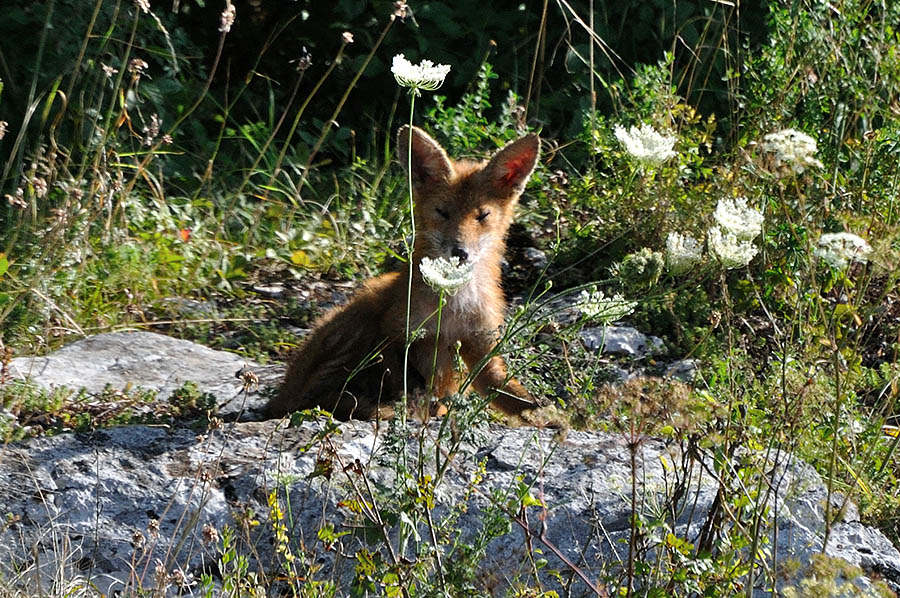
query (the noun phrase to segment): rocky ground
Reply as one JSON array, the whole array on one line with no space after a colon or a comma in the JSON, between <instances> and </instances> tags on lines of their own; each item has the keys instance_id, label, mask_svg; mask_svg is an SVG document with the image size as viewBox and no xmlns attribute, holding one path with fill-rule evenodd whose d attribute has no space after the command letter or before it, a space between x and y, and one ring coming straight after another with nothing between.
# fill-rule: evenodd
<instances>
[{"instance_id":1,"label":"rocky ground","mask_svg":"<svg viewBox=\"0 0 900 598\"><path fill-rule=\"evenodd\" d=\"M385 423L352 421L323 436L328 424L322 418L289 428L285 421L258 421L267 388L276 385L282 368L248 363L237 356L149 332L122 332L86 338L45 357L14 359L8 371L41 387L85 388L87 395L140 386L166 396L190 380L213 396L221 422L190 427L177 420L40 436L0 448L0 498L5 520L0 525L0 551L8 579L23 571L40 570L48 583L62 574L90 579L101 591L172 584L216 571L216 546L207 536L227 525L240 531L244 514L253 513L262 523L249 531L239 549L253 554L260 569L274 564L266 498L273 487L289 488L293 538L302 538L325 578L347 581L352 576L353 562L338 558L316 541L316 531L329 522L339 531L360 525L360 515L348 506L364 482L390 487L394 477ZM639 511L670 504L668 523L676 535L697 544L707 532L719 485L709 460L687 460L677 447L649 437L640 443L633 468L627 441L622 435L487 425L467 435L436 491L436 518L455 513L462 538L481 533L487 514L496 513L496 497L528 484L536 503L523 511L503 513L509 529L494 539L481 566L486 588L498 588L528 574L527 550L537 547L562 576L543 580L550 587L567 585L571 596L590 595L605 575L620 573L626 563L632 503L631 480L634 471ZM826 487L811 466L778 452L754 456L765 462L768 514L763 523L768 539L769 576L756 579L762 596L771 579L787 584L823 548ZM825 552L861 567L870 576L900 585L900 554L881 533L860 523L854 506L832 496L843 517L831 530ZM421 442L430 455L446 440L439 419L423 428L413 423L407 431L409 458L414 460ZM341 539L344 555L369 542L364 533ZM261 383L246 387L239 374L253 370ZM329 475L310 475L323 469L323 447L328 446ZM473 493L472 476L483 465L483 480ZM459 514L453 505L471 505Z\"/></svg>"}]
</instances>

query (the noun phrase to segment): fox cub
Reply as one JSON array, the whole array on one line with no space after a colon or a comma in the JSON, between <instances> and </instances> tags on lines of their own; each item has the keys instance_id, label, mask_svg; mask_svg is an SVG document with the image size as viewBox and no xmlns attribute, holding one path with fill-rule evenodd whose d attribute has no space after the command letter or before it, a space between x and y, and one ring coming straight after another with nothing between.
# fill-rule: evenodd
<instances>
[{"instance_id":1,"label":"fox cub","mask_svg":"<svg viewBox=\"0 0 900 598\"><path fill-rule=\"evenodd\" d=\"M491 405L508 414L519 414L536 406L521 383L509 378L501 356L488 356L495 347L506 303L501 288L501 262L505 249L505 237L512 220L514 209L538 159L539 139L532 133L505 146L486 162L450 159L444 149L422 129L405 126L398 133L398 154L411 175L417 228L412 259L413 277L410 301L410 331L422 330L409 349L408 387L441 398L457 393L461 380L455 364L456 349L469 369L480 368L473 380L474 389L485 395L496 393ZM278 417L292 411L320 406L341 419L389 416L392 412L390 405L402 396L408 281L409 271L404 269L368 280L347 305L335 308L319 319L303 345L292 355L283 385L267 407L269 416ZM446 300L437 334L438 293L423 280L419 267L422 258L453 257L473 265L473 279ZM407 163L411 144L411 163Z\"/></svg>"}]
</instances>

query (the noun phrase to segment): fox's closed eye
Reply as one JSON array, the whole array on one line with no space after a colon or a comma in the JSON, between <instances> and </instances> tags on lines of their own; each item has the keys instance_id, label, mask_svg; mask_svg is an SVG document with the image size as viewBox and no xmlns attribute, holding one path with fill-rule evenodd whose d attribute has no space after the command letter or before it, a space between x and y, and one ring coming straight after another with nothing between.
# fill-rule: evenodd
<instances>
[{"instance_id":1,"label":"fox's closed eye","mask_svg":"<svg viewBox=\"0 0 900 598\"><path fill-rule=\"evenodd\" d=\"M445 210L441 208L436 208L436 212L443 218L446 220L449 219L449 213Z\"/></svg>"},{"instance_id":2,"label":"fox's closed eye","mask_svg":"<svg viewBox=\"0 0 900 598\"><path fill-rule=\"evenodd\" d=\"M491 211L483 211L476 216L476 220L479 222L484 222L486 218L490 215Z\"/></svg>"}]
</instances>

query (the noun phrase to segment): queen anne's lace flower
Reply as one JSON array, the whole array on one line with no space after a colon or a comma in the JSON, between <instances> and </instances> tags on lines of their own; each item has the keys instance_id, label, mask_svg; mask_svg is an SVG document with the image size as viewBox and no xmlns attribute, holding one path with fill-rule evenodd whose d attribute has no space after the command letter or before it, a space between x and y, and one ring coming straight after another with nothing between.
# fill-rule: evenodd
<instances>
[{"instance_id":1,"label":"queen anne's lace flower","mask_svg":"<svg viewBox=\"0 0 900 598\"><path fill-rule=\"evenodd\" d=\"M575 307L589 320L600 320L604 322L616 321L630 314L637 305L637 302L625 300L621 295L615 295L607 298L601 290L593 288L589 291L583 290Z\"/></svg>"},{"instance_id":2,"label":"queen anne's lace flower","mask_svg":"<svg viewBox=\"0 0 900 598\"><path fill-rule=\"evenodd\" d=\"M821 236L814 251L814 255L818 256L835 268L843 269L852 261L865 264L872 250L871 246L862 238L852 233L828 233Z\"/></svg>"},{"instance_id":3,"label":"queen anne's lace flower","mask_svg":"<svg viewBox=\"0 0 900 598\"><path fill-rule=\"evenodd\" d=\"M748 206L746 198L720 199L714 213L714 218L717 224L709 229L707 239L710 253L727 269L739 268L747 265L758 251L753 241L760 234L764 217L760 212Z\"/></svg>"},{"instance_id":4,"label":"queen anne's lace flower","mask_svg":"<svg viewBox=\"0 0 900 598\"><path fill-rule=\"evenodd\" d=\"M763 150L774 153L775 167L785 166L797 174L801 174L809 166L822 167L822 163L814 157L817 150L815 139L804 133L791 128L765 135L761 146Z\"/></svg>"},{"instance_id":5,"label":"queen anne's lace flower","mask_svg":"<svg viewBox=\"0 0 900 598\"><path fill-rule=\"evenodd\" d=\"M753 240L762 231L763 216L760 212L747 206L747 198L740 197L733 199L720 199L713 215L717 224L725 231L742 240Z\"/></svg>"},{"instance_id":6,"label":"queen anne's lace flower","mask_svg":"<svg viewBox=\"0 0 900 598\"><path fill-rule=\"evenodd\" d=\"M438 89L442 84L451 67L449 65L435 64L429 60L422 60L419 65L414 65L407 60L402 53L394 56L391 70L398 84L411 89L412 93L419 94L420 90L432 91Z\"/></svg>"},{"instance_id":7,"label":"queen anne's lace flower","mask_svg":"<svg viewBox=\"0 0 900 598\"><path fill-rule=\"evenodd\" d=\"M614 127L614 133L616 137L623 145L628 153L640 162L652 166L656 166L675 156L673 149L677 137L660 134L651 126L644 124L640 128L632 126L627 130L619 124Z\"/></svg>"},{"instance_id":8,"label":"queen anne's lace flower","mask_svg":"<svg viewBox=\"0 0 900 598\"><path fill-rule=\"evenodd\" d=\"M455 295L458 290L472 280L474 273L474 263L469 261L460 263L460 259L454 256L449 258L439 257L435 259L423 256L419 267L425 282L437 292L443 291L449 295Z\"/></svg>"},{"instance_id":9,"label":"queen anne's lace flower","mask_svg":"<svg viewBox=\"0 0 900 598\"><path fill-rule=\"evenodd\" d=\"M708 244L710 253L727 269L739 268L747 265L759 251L751 239L741 238L715 225L708 231Z\"/></svg>"},{"instance_id":10,"label":"queen anne's lace flower","mask_svg":"<svg viewBox=\"0 0 900 598\"><path fill-rule=\"evenodd\" d=\"M666 241L666 265L669 272L676 275L686 272L702 260L702 248L701 243L689 236L674 232L668 234Z\"/></svg>"}]
</instances>

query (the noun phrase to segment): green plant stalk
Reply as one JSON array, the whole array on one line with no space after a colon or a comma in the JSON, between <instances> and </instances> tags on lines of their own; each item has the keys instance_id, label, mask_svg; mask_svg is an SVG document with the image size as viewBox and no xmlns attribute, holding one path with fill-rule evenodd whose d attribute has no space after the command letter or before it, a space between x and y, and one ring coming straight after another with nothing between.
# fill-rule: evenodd
<instances>
[{"instance_id":1,"label":"green plant stalk","mask_svg":"<svg viewBox=\"0 0 900 598\"><path fill-rule=\"evenodd\" d=\"M837 349L834 350L833 362L835 383L835 407L832 422L832 431L833 437L828 471L827 486L825 509L825 529L822 547L822 553L825 554L832 527L832 503L831 499L833 492L833 487L837 458L840 417L843 403L843 396L840 385L840 374L839 370L840 364L839 353Z\"/></svg>"},{"instance_id":2,"label":"green plant stalk","mask_svg":"<svg viewBox=\"0 0 900 598\"><path fill-rule=\"evenodd\" d=\"M840 353L836 335L833 330L838 324L838 317L835 311L836 305L830 313L832 332L831 339L833 350L833 360L835 395L835 406L832 421L832 434L833 434L826 489L825 520L825 530L821 553L825 553L832 526L832 497L834 480L836 473L840 418L843 405L844 394L841 389L840 362ZM845 269L841 281L841 286L838 290L838 297L844 293L847 273Z\"/></svg>"},{"instance_id":3,"label":"green plant stalk","mask_svg":"<svg viewBox=\"0 0 900 598\"><path fill-rule=\"evenodd\" d=\"M636 457L638 442L636 438L637 434L635 423L632 419L630 423L631 428L628 446L630 456L631 472L631 507L630 530L627 564L627 578L626 597L633 596L634 590L635 566L635 557L637 538L637 497L636 474Z\"/></svg>"},{"instance_id":4,"label":"green plant stalk","mask_svg":"<svg viewBox=\"0 0 900 598\"><path fill-rule=\"evenodd\" d=\"M410 93L410 104L409 131L407 147L407 178L412 244L405 239L408 261L408 282L407 287L405 333L403 368L403 388L400 418L402 428L406 429L407 419L408 391L408 371L409 351L411 343L410 335L411 301L412 284L414 275L413 252L416 234L412 180L412 153L413 133L412 129L416 91L414 88Z\"/></svg>"},{"instance_id":5,"label":"green plant stalk","mask_svg":"<svg viewBox=\"0 0 900 598\"><path fill-rule=\"evenodd\" d=\"M336 58L317 82L312 90L298 110L279 153L274 166L270 175L267 187L271 187L279 171L296 130L302 116L310 102L333 71L337 64ZM249 170L240 188L239 194L241 193L252 175L261 158L265 149L265 147ZM337 56L339 57L343 49L343 44ZM298 88L302 75L296 84Z\"/></svg>"},{"instance_id":6,"label":"green plant stalk","mask_svg":"<svg viewBox=\"0 0 900 598\"><path fill-rule=\"evenodd\" d=\"M432 369L429 384L429 393L434 393L434 381L436 370L440 336L441 327L442 309L444 305L445 296L445 292L443 289L439 291L439 300L438 304L436 329L433 358L432 361Z\"/></svg>"},{"instance_id":7,"label":"green plant stalk","mask_svg":"<svg viewBox=\"0 0 900 598\"><path fill-rule=\"evenodd\" d=\"M391 28L394 21L391 19L381 33L378 39L360 67L347 87L331 116L324 124L319 137L308 158L296 190L297 198L298 202L300 198L300 193L303 188L312 164L315 157L322 145L332 126L347 100L349 96L359 79L367 68L377 50Z\"/></svg>"},{"instance_id":8,"label":"green plant stalk","mask_svg":"<svg viewBox=\"0 0 900 598\"><path fill-rule=\"evenodd\" d=\"M8 159L0 175L0 185L5 182L14 162L15 166L14 172L19 173L23 171L22 165L24 161L25 149L24 142L30 120L38 106L39 102L35 97L37 89L38 74L41 70L48 32L51 27L50 23L55 5L55 0L51 0L48 5L46 18L42 28L34 68L34 72L29 91L26 113Z\"/></svg>"}]
</instances>

